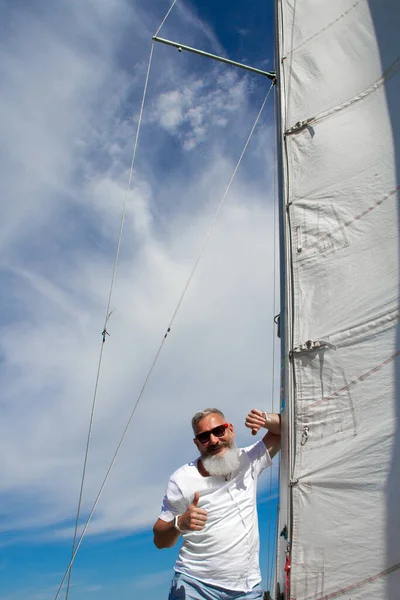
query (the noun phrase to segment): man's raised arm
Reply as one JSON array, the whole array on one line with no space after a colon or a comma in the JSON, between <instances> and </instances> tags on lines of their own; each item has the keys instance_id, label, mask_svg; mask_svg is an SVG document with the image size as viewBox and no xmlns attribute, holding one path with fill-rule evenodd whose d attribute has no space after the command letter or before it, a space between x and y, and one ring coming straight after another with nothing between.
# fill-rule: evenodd
<instances>
[{"instance_id":1,"label":"man's raised arm","mask_svg":"<svg viewBox=\"0 0 400 600\"><path fill-rule=\"evenodd\" d=\"M271 457L271 458L279 451L280 447L281 419L279 414L275 413L267 413L258 409L252 409L246 417L245 425L252 430L253 436L258 432L260 428L265 428L269 431L263 436L263 441Z\"/></svg>"}]
</instances>

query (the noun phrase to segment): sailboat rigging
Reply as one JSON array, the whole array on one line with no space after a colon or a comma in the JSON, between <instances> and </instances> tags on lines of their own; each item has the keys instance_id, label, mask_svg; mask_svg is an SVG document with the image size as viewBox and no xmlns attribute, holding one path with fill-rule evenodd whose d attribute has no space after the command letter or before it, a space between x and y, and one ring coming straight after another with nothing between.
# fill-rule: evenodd
<instances>
[{"instance_id":1,"label":"sailboat rigging","mask_svg":"<svg viewBox=\"0 0 400 600\"><path fill-rule=\"evenodd\" d=\"M279 323L282 347L282 392L280 397L285 435L280 468L280 509L277 536L278 552L274 589L269 592L275 600L321 600L371 598L378 600L397 600L400 587L400 472L400 424L399 229L400 117L398 111L400 62L398 36L400 9L395 0L336 0L276 0L276 73L260 72L276 82L281 266L281 310ZM190 52L194 49L156 37L152 39Z\"/></svg>"}]
</instances>

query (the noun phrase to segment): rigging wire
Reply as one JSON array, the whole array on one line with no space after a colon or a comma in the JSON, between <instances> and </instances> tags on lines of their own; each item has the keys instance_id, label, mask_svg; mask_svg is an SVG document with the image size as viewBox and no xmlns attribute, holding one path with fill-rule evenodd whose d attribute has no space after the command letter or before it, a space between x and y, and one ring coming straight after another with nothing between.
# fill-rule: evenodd
<instances>
[{"instance_id":1,"label":"rigging wire","mask_svg":"<svg viewBox=\"0 0 400 600\"><path fill-rule=\"evenodd\" d=\"M279 203L280 199L278 191L279 186L278 181L279 176L278 171L278 131L277 127L275 131L274 144L274 221L275 225L274 230L274 281L273 285L274 289L274 313L277 314L278 306L281 306L280 289L280 268L277 262L281 259L279 242L280 240L279 231L280 227L279 218ZM282 455L279 452L277 479L278 483L277 490L277 498L275 524L275 540L273 548L275 557L275 570L272 560L271 565L271 574L270 579L271 583L271 587L276 586L278 569L278 555L277 557L279 534L280 496L280 479ZM278 390L276 391L278 399L278 403L277 412L281 413L281 377L282 365L280 361L278 368ZM276 106L277 100L277 94L274 95L274 106L275 124L277 121L277 110ZM276 370L277 366L275 360L276 354L273 355L274 365L274 372L276 375ZM279 345L279 356L281 356L281 342ZM273 396L273 407L275 407L275 393ZM279 329L282 330L281 320L278 325ZM276 338L274 338L275 344L275 352L277 343ZM274 598L277 590L273 589ZM279 297L277 299L277 290Z\"/></svg>"},{"instance_id":2,"label":"rigging wire","mask_svg":"<svg viewBox=\"0 0 400 600\"><path fill-rule=\"evenodd\" d=\"M273 217L272 221L273 225L273 283L272 323L276 315L277 313L277 300L276 296L277 288L277 215L276 207L278 201L277 196L277 151L276 130L275 132L273 150L273 163L274 167L273 180ZM274 552L278 525L276 513L274 524L271 517L269 518L268 527L267 582L267 589L272 591L273 585ZM271 389L272 405L272 413L277 412L275 400L276 388L275 378L276 364L276 338L273 330L272 343ZM272 505L273 477L273 471L271 467L269 475L269 504ZM274 120L276 123L276 96L274 96ZM279 454L278 473L279 478L279 472L280 456ZM278 497L277 508L279 505L279 495Z\"/></svg>"},{"instance_id":3,"label":"rigging wire","mask_svg":"<svg viewBox=\"0 0 400 600\"><path fill-rule=\"evenodd\" d=\"M54 599L57 600L67 577L70 572L76 556L101 496L135 413L155 366L174 321L199 263L203 255L216 222L224 204L232 184L262 113L274 85L272 82L252 127L229 182L221 200L205 238L174 311L166 331L159 346L140 392L107 470L104 478L77 542L75 537L74 548L68 565ZM113 273L104 329L102 333L103 337L98 370L98 376L96 381L95 392L97 392L100 368L106 334L108 334L106 327L109 319L112 293L122 236L123 226L125 218L128 198L133 170L134 161L142 116L154 46L153 42L151 49L145 85L133 153L128 185L122 218Z\"/></svg>"},{"instance_id":4,"label":"rigging wire","mask_svg":"<svg viewBox=\"0 0 400 600\"><path fill-rule=\"evenodd\" d=\"M88 432L81 480L77 512L75 524L70 566L68 573L68 580L66 590L66 600L68 600L73 560L76 553L75 549L82 503L84 485L89 451L97 398L98 389L106 335L109 335L107 329L107 324L112 312L110 309L114 285L121 245L122 237L131 185L136 154L143 112L154 49L154 41L151 47L147 71L138 122L132 153L132 157L122 213L115 257L114 262L111 280L104 326L102 333L102 340L99 357L96 377ZM57 593L57 597L61 588Z\"/></svg>"},{"instance_id":5,"label":"rigging wire","mask_svg":"<svg viewBox=\"0 0 400 600\"><path fill-rule=\"evenodd\" d=\"M177 1L178 0L174 0L166 14L158 29L153 37L157 37L164 24L173 8Z\"/></svg>"},{"instance_id":6,"label":"rigging wire","mask_svg":"<svg viewBox=\"0 0 400 600\"><path fill-rule=\"evenodd\" d=\"M68 574L65 599L68 600L74 555L82 503L84 485L85 481L88 457L96 405L97 395L105 341L108 334L107 328L107 324L111 314L110 310L114 284L120 252L121 243L133 173L141 123L146 95L154 48L154 41L151 48L144 88L136 133L133 147L132 156L128 180L121 219L117 245L110 286L106 314L103 331L95 383L91 412L86 444L79 495L77 512L76 516L71 555L71 562ZM177 0L174 0L161 23L155 35L158 35L174 6Z\"/></svg>"}]
</instances>

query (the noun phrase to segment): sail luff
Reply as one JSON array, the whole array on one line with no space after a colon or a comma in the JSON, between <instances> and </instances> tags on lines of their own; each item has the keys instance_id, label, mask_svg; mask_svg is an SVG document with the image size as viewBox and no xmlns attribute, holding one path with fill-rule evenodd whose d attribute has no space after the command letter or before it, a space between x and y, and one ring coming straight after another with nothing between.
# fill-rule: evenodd
<instances>
[{"instance_id":1,"label":"sail luff","mask_svg":"<svg viewBox=\"0 0 400 600\"><path fill-rule=\"evenodd\" d=\"M290 551L292 532L292 497L291 482L295 459L295 434L294 423L295 417L294 386L293 369L289 356L293 343L293 282L289 203L289 193L290 183L289 179L285 133L287 118L287 93L285 75L285 64L282 52L282 45L284 21L283 16L283 2L276 0L275 7L275 46L277 83L276 87L277 105L276 123L278 143L279 204L280 238L280 270L281 304L280 324L281 336L281 385L280 400L282 420L282 447L280 461L280 508L278 530L277 575L277 584L276 595L279 591L286 596L288 575L287 570L290 565Z\"/></svg>"}]
</instances>

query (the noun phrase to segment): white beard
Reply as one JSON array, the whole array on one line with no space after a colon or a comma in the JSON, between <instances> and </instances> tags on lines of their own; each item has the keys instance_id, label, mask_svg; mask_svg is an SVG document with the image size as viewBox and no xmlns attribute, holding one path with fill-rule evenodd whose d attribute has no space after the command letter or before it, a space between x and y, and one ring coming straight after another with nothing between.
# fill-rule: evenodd
<instances>
[{"instance_id":1,"label":"white beard","mask_svg":"<svg viewBox=\"0 0 400 600\"><path fill-rule=\"evenodd\" d=\"M202 456L201 460L204 467L211 476L220 476L225 477L233 473L238 470L240 462L239 455L239 451L234 443L230 448L226 448L225 452L221 455L217 454L216 455Z\"/></svg>"}]
</instances>

